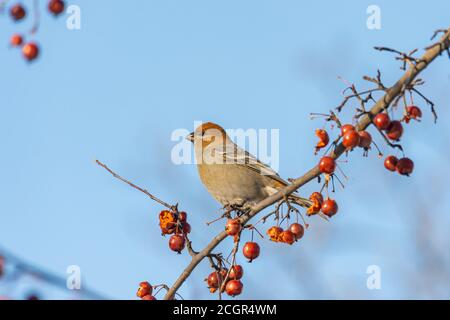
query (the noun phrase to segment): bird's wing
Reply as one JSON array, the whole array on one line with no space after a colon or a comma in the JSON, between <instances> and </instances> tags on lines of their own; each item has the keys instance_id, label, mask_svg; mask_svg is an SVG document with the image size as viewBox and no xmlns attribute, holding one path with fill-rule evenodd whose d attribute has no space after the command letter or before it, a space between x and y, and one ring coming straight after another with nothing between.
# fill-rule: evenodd
<instances>
[{"instance_id":1,"label":"bird's wing","mask_svg":"<svg viewBox=\"0 0 450 320\"><path fill-rule=\"evenodd\" d=\"M227 145L226 147L220 150L216 150L217 154L223 157L224 163L234 163L245 167L258 173L269 177L284 186L289 184L279 176L277 172L272 169L271 167L257 159L257 158L245 150L236 145Z\"/></svg>"}]
</instances>

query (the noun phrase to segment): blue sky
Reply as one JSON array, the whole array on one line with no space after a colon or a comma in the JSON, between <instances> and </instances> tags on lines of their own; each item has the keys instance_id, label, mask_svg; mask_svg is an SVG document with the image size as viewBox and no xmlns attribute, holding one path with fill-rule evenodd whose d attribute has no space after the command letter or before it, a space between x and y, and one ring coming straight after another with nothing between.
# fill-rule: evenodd
<instances>
[{"instance_id":1,"label":"blue sky","mask_svg":"<svg viewBox=\"0 0 450 320\"><path fill-rule=\"evenodd\" d=\"M407 1L318 1L307 4L299 1L69 1L81 7L82 30L69 31L65 26L65 18L56 20L44 14L36 39L42 47L41 59L31 64L25 63L16 50L6 48L10 33L30 28L26 23L13 25L6 16L0 16L0 89L0 135L2 139L0 163L0 244L39 266L65 277L66 266L75 264L81 267L84 284L110 298L133 299L139 281L172 284L189 260L187 253L180 256L168 251L167 240L159 235L157 215L162 208L138 192L117 181L94 164L95 158L103 161L115 170L169 202L177 202L188 212L193 228L192 238L195 249L204 246L222 227L221 222L208 227L204 223L217 217L219 206L203 189L193 165L174 166L170 160L171 132L178 128L192 129L195 120L214 121L226 128L280 128L280 174L284 177L298 177L318 162L312 151L315 143L314 129L322 126L322 122L309 120L309 112L325 112L339 105L344 86L338 75L363 87L362 75L374 75L379 68L387 85L393 83L402 73L392 55L372 50L375 45L391 46L405 51L426 46L434 29L448 27L450 4L445 1L428 1L426 6L416 6ZM374 151L365 159L356 150L342 166L349 177L345 190L337 190L340 212L330 223L314 218L302 242L295 246L285 247L263 240L261 258L245 267L243 299L350 298L450 298L450 292L438 286L440 281L425 281L431 272L449 280L448 229L450 225L447 148L450 141L448 98L450 71L449 59L443 55L421 75L427 82L422 91L436 103L441 120L434 126L430 112L425 112L423 122L406 127L403 142L407 155L416 161L413 177L406 178L386 172ZM202 280L209 272L208 263L203 263L179 291L186 299L212 299ZM375 264L382 269L382 290L366 289L366 267ZM382 30L368 30L366 8L372 3L381 8ZM426 240L415 242L427 226L432 230ZM305 195L316 190L318 185L314 183L303 188ZM391 152L372 131L385 153ZM231 250L231 240L220 246ZM434 248L439 258L427 256Z\"/></svg>"}]
</instances>

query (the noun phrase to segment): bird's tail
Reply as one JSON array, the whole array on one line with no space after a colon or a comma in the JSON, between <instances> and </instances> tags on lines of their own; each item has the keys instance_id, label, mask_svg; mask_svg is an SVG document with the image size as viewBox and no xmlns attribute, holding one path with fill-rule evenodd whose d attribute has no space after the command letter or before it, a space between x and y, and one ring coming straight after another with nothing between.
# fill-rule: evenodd
<instances>
[{"instance_id":1,"label":"bird's tail","mask_svg":"<svg viewBox=\"0 0 450 320\"><path fill-rule=\"evenodd\" d=\"M307 209L312 206L313 202L311 200L304 198L301 197L295 194L291 194L290 196L289 194L289 199L293 201L294 203Z\"/></svg>"}]
</instances>

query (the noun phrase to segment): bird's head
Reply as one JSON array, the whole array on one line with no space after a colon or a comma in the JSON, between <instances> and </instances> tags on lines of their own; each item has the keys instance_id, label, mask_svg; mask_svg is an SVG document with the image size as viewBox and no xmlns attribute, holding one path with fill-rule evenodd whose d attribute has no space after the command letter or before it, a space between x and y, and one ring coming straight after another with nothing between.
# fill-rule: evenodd
<instances>
[{"instance_id":1,"label":"bird's head","mask_svg":"<svg viewBox=\"0 0 450 320\"><path fill-rule=\"evenodd\" d=\"M219 142L223 143L227 139L227 135L224 129L220 126L214 123L210 122L206 122L197 127L194 132L190 133L186 138L188 140L192 142L192 143L196 143L201 142L202 147L205 147L214 142Z\"/></svg>"}]
</instances>

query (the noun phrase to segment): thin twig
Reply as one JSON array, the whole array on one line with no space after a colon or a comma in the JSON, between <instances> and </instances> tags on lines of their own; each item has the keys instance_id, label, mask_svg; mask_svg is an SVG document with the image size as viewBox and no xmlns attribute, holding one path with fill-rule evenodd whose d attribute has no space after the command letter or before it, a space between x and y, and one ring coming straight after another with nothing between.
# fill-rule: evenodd
<instances>
[{"instance_id":1,"label":"thin twig","mask_svg":"<svg viewBox=\"0 0 450 320\"><path fill-rule=\"evenodd\" d=\"M177 204L175 205L171 205L158 198L150 193L145 189L142 188L138 186L126 179L122 177L113 171L107 166L98 160L95 160L98 165L102 167L107 171L114 177L118 179L132 187L142 192L148 196L148 197L169 209L175 212L177 211Z\"/></svg>"}]
</instances>

